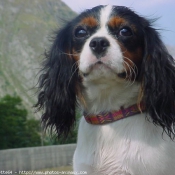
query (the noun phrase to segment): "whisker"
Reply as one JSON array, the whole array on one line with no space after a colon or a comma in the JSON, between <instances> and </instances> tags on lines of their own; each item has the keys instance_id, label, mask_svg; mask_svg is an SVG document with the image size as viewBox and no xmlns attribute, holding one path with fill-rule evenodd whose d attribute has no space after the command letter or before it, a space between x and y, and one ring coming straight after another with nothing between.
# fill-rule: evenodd
<instances>
[{"instance_id":1,"label":"whisker","mask_svg":"<svg viewBox=\"0 0 175 175\"><path fill-rule=\"evenodd\" d=\"M78 68L77 64L79 61L78 59L72 66L71 71L71 73L75 65L76 66L77 66L71 76L69 80L67 88L68 86L69 88L69 83L70 85L71 80L76 72L79 68Z\"/></svg>"},{"instance_id":2,"label":"whisker","mask_svg":"<svg viewBox=\"0 0 175 175\"><path fill-rule=\"evenodd\" d=\"M126 74L126 78L125 78L127 81L127 87L128 87L131 81L131 78L132 70L129 64L125 61L124 60L124 64L128 67L129 71L129 75L128 76L128 72L125 67L124 65L124 67Z\"/></svg>"},{"instance_id":3,"label":"whisker","mask_svg":"<svg viewBox=\"0 0 175 175\"><path fill-rule=\"evenodd\" d=\"M134 68L137 68L135 66L133 67L129 65L125 60L124 63L124 64L128 66L130 74L131 75L127 76L129 78L129 82L132 82L129 86L133 85L134 81L135 82L137 74L135 70L138 70ZM131 80L132 76L133 74L134 76L133 75L134 79L135 80Z\"/></svg>"},{"instance_id":4,"label":"whisker","mask_svg":"<svg viewBox=\"0 0 175 175\"><path fill-rule=\"evenodd\" d=\"M71 56L79 56L81 54L77 53L68 53L61 51L63 50L58 50L62 53L60 54ZM78 52L79 52L79 51L78 50Z\"/></svg>"},{"instance_id":5,"label":"whisker","mask_svg":"<svg viewBox=\"0 0 175 175\"><path fill-rule=\"evenodd\" d=\"M130 59L127 57L123 57L132 63L134 68L136 69L136 73L138 74L138 69L134 62Z\"/></svg>"},{"instance_id":6,"label":"whisker","mask_svg":"<svg viewBox=\"0 0 175 175\"><path fill-rule=\"evenodd\" d=\"M124 61L124 70L126 74L125 80L126 80L128 84L129 79L128 72L126 67L128 67L128 68L130 72L130 68L127 62Z\"/></svg>"}]
</instances>

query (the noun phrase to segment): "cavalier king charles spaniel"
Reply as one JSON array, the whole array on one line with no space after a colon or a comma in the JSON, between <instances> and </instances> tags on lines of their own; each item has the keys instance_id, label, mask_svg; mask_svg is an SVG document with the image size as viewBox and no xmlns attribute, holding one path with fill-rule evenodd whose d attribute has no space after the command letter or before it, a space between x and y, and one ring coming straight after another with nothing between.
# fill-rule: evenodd
<instances>
[{"instance_id":1,"label":"cavalier king charles spaniel","mask_svg":"<svg viewBox=\"0 0 175 175\"><path fill-rule=\"evenodd\" d=\"M73 159L73 165L74 171L85 171L89 174L100 175L175 175L175 107L175 63L173 57L169 54L156 29L153 28L152 21L148 20L126 7L120 6L98 6L85 11L69 22L57 32L49 51L45 55L45 59L39 81L39 90L38 101L36 105L37 109L43 111L42 120L45 128L50 127L52 131L56 131L58 137L63 136L67 136L73 128L76 122L75 118L77 106L79 106L82 111L83 116L79 123L79 127L77 145Z\"/></svg>"}]
</instances>

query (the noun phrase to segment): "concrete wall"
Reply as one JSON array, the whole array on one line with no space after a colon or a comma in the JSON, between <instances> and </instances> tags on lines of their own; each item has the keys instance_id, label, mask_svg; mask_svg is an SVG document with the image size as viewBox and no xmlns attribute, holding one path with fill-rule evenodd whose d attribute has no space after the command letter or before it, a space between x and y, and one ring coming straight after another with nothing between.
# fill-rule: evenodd
<instances>
[{"instance_id":1,"label":"concrete wall","mask_svg":"<svg viewBox=\"0 0 175 175\"><path fill-rule=\"evenodd\" d=\"M57 167L61 166L72 165L72 160L73 154L75 150L76 145L74 144L70 144L66 145L61 145L51 146L37 147L25 148L17 149L1 150L0 153L0 170L6 170L17 171L21 170L25 171L32 170L37 170L47 168Z\"/></svg>"}]
</instances>

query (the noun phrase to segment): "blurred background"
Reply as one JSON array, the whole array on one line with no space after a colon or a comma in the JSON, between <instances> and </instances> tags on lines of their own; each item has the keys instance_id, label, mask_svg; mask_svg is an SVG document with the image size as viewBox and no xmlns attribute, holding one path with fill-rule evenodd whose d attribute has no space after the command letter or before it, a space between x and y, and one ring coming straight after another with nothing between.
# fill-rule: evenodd
<instances>
[{"instance_id":1,"label":"blurred background","mask_svg":"<svg viewBox=\"0 0 175 175\"><path fill-rule=\"evenodd\" d=\"M69 20L75 17L79 13L94 6L101 5L118 5L127 6L141 15L149 19L159 18L155 23L155 28L160 29L161 36L171 54L175 57L175 0L149 0L145 1L135 0L98 0L94 1L84 0L31 0L0 0L0 151L0 168L12 166L4 161L9 161L10 157L4 157L8 153L3 151L10 149L46 146L53 145L76 143L77 127L75 129L66 141L62 138L58 140L51 138L48 134L43 134L39 119L41 114L35 113L32 107L36 102L36 91L35 87L37 83L38 73L44 56L43 55L45 51L50 45L49 40L53 32L64 24L63 20ZM18 157L12 160L20 162L18 164L11 163L16 167L15 171L18 170L21 165L20 160L23 164L23 159ZM71 147L71 151L68 157L70 160L66 162L72 162L72 155L75 147ZM52 151L52 156L49 160L56 160L58 159ZM61 160L66 159L65 156L60 153ZM31 148L29 149L27 153L29 160ZM47 168L47 167L37 165L35 169L40 167ZM65 153L62 146L60 152ZM48 164L52 167L54 163ZM80 118L79 114L77 114L77 118ZM30 161L34 161L34 156ZM56 162L54 166L59 166ZM33 151L33 153L37 152L38 150ZM41 153L43 155L46 150ZM48 151L47 157L50 155ZM64 163L60 163L61 167Z\"/></svg>"}]
</instances>

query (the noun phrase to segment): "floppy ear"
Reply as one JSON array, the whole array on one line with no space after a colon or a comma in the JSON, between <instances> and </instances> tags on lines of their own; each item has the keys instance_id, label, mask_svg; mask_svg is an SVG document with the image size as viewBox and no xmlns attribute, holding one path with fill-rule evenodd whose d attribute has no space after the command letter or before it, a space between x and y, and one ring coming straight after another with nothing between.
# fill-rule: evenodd
<instances>
[{"instance_id":1,"label":"floppy ear","mask_svg":"<svg viewBox=\"0 0 175 175\"><path fill-rule=\"evenodd\" d=\"M167 134L173 139L175 135L174 131L175 127L175 65L173 57L169 54L165 46L162 42L159 36L158 32L150 26L145 27L144 35L145 39L145 54L142 65L142 70L141 74L142 82L143 94L144 94L143 98L147 111L150 115L154 124L160 125Z\"/></svg>"},{"instance_id":2,"label":"floppy ear","mask_svg":"<svg viewBox=\"0 0 175 175\"><path fill-rule=\"evenodd\" d=\"M38 101L36 105L35 105L39 110L43 109L44 111L42 117L42 122L45 128L51 127L51 131L56 130L58 137L62 135L67 136L67 135L73 126L75 122L76 95L77 90L78 78L78 69L75 61L72 54L72 35L70 26L66 26L66 27L62 29L57 33L49 52L45 54L46 59L43 65L42 72L39 79L39 90Z\"/></svg>"}]
</instances>

